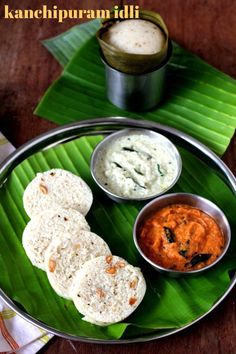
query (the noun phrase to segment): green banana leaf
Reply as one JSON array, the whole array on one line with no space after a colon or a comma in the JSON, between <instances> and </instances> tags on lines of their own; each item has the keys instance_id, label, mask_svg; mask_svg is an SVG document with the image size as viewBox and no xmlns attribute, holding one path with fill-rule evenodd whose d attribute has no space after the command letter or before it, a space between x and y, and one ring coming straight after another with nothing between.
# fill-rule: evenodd
<instances>
[{"instance_id":1,"label":"green banana leaf","mask_svg":"<svg viewBox=\"0 0 236 354\"><path fill-rule=\"evenodd\" d=\"M142 205L138 203L128 204L117 204L110 200L94 183L90 172L89 163L91 154L96 144L101 140L100 136L80 138L34 154L17 166L0 189L0 270L0 286L6 294L30 315L52 327L65 333L99 339L108 339L127 338L172 328L180 328L207 312L227 289L230 282L229 271L236 268L235 215L236 201L234 196L220 176L207 165L185 149L179 148L183 162L183 170L180 180L172 191L182 191L195 193L206 197L219 205L224 211L232 227L233 238L230 249L220 263L211 270L199 276L175 279L162 276L140 261L132 239L132 229L135 218ZM125 322L105 327L96 326L81 320L81 316L76 310L72 302L61 298L53 291L48 282L46 274L32 265L28 259L21 244L22 233L27 222L28 218L23 208L22 199L24 189L37 172L46 170L51 168L64 168L81 176L91 186L94 196L94 201L87 218L92 230L103 237L110 247L113 253L122 256L132 264L142 267L147 283L147 292L143 301L140 306Z\"/></svg>"},{"instance_id":2,"label":"green banana leaf","mask_svg":"<svg viewBox=\"0 0 236 354\"><path fill-rule=\"evenodd\" d=\"M65 68L60 78L49 88L36 109L35 114L60 124L71 122L87 118L113 116L124 116L151 120L177 128L193 136L207 145L221 156L226 149L234 132L236 125L236 81L217 70L174 43L173 55L168 70L166 97L163 103L153 111L140 114L125 111L116 107L106 99L104 68L99 56L99 48L94 34L99 26L100 21L96 20L74 27L62 35L43 42L46 47Z\"/></svg>"}]
</instances>

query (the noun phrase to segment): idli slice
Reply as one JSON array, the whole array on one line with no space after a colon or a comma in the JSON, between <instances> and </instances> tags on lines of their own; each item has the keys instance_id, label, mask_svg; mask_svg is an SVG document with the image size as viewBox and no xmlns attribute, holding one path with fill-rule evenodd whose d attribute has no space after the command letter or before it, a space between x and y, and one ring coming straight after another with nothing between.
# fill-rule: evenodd
<instances>
[{"instance_id":1,"label":"idli slice","mask_svg":"<svg viewBox=\"0 0 236 354\"><path fill-rule=\"evenodd\" d=\"M71 295L75 305L79 312L85 316L84 320L103 325L107 323L109 324L118 322L129 316L138 306L141 302L146 292L146 283L144 278L140 269L129 264L123 259L117 256L103 256L87 262L77 273L74 280Z\"/></svg>"},{"instance_id":2,"label":"idli slice","mask_svg":"<svg viewBox=\"0 0 236 354\"><path fill-rule=\"evenodd\" d=\"M111 255L109 247L103 239L94 233L81 230L76 236L72 236L69 234L65 235L59 239L53 240L46 251L45 256L45 267L50 284L57 294L67 299L71 299L71 286L76 272L82 267L84 263L96 257Z\"/></svg>"},{"instance_id":3,"label":"idli slice","mask_svg":"<svg viewBox=\"0 0 236 354\"><path fill-rule=\"evenodd\" d=\"M85 216L91 207L93 198L91 190L84 180L70 172L62 169L53 169L41 173L37 173L36 177L29 183L25 190L23 197L23 202L25 210L29 217L33 217L43 210L55 208L59 206L66 208L72 208L77 210Z\"/></svg>"},{"instance_id":4,"label":"idli slice","mask_svg":"<svg viewBox=\"0 0 236 354\"><path fill-rule=\"evenodd\" d=\"M22 238L22 243L26 253L32 264L40 269L45 270L44 262L45 260L45 252L47 248L53 239L58 237L62 235L67 232L73 235L78 233L81 230L91 230L85 218L81 213L74 209L65 209L60 207L56 207L58 208L46 210L40 213L28 222L24 230Z\"/></svg>"}]
</instances>

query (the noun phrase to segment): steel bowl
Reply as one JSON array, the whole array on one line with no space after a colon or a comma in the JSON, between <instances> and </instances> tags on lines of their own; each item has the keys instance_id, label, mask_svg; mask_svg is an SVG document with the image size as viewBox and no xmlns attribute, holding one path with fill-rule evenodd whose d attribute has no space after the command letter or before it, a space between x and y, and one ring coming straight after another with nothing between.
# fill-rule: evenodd
<instances>
[{"instance_id":1,"label":"steel bowl","mask_svg":"<svg viewBox=\"0 0 236 354\"><path fill-rule=\"evenodd\" d=\"M210 269L218 263L224 256L228 249L231 239L231 232L229 223L226 217L220 208L210 201L204 198L197 195L186 193L175 193L171 194L164 195L152 201L143 207L139 213L136 219L133 230L133 237L135 245L137 249L141 255L154 269L160 272L169 276L174 277L193 275L197 275ZM225 242L224 248L221 254L215 261L208 265L202 268L196 270L188 271L181 271L165 268L155 263L147 257L140 247L138 240L140 229L143 223L152 213L172 204L185 204L199 209L213 218L216 222L220 228L224 236Z\"/></svg>"},{"instance_id":2,"label":"steel bowl","mask_svg":"<svg viewBox=\"0 0 236 354\"><path fill-rule=\"evenodd\" d=\"M178 180L180 176L182 169L182 161L179 153L177 149L173 143L163 135L148 129L134 129L126 129L110 134L97 145L92 154L90 164L91 173L93 178L99 187L113 200L119 203L121 202L138 201L150 200L166 192L174 186ZM107 147L117 139L126 136L132 135L134 134L146 135L150 137L158 143L160 142L164 143L171 152L175 159L177 164L177 169L172 181L167 188L152 195L147 196L143 197L128 197L116 194L111 190L98 178L97 173L97 167L100 155L105 151Z\"/></svg>"}]
</instances>

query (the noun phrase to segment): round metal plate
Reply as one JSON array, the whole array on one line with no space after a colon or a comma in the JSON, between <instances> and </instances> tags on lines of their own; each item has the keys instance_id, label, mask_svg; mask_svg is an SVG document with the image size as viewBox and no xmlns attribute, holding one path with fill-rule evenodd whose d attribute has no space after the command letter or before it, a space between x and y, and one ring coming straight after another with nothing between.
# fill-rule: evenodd
<instances>
[{"instance_id":1,"label":"round metal plate","mask_svg":"<svg viewBox=\"0 0 236 354\"><path fill-rule=\"evenodd\" d=\"M82 121L60 127L43 134L25 144L10 155L0 166L0 186L2 186L13 169L22 161L34 153L82 136L104 134L108 134L115 131L126 128L140 128L151 129L164 135L170 139L175 143L182 146L190 151L218 172L236 196L236 179L232 173L219 157L208 148L197 140L186 134L173 128L148 121L136 120L120 117L113 118L101 118ZM39 321L23 311L0 289L0 296L7 304L7 305L27 321L53 334L63 337L67 339L76 340L87 342L117 344L125 343L144 342L168 336L179 332L197 322L208 314L220 304L236 283L236 272L231 279L231 281L226 291L215 303L210 310L187 325L177 329L159 331L150 335L130 339L110 340L100 340L86 337L81 337L68 334L59 331Z\"/></svg>"}]
</instances>

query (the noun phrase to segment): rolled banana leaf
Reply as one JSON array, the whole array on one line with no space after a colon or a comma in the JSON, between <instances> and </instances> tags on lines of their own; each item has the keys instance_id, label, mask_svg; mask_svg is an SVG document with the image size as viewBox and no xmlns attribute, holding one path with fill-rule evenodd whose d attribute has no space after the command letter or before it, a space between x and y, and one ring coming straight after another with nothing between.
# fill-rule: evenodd
<instances>
[{"instance_id":1,"label":"rolled banana leaf","mask_svg":"<svg viewBox=\"0 0 236 354\"><path fill-rule=\"evenodd\" d=\"M126 53L116 48L110 44L103 40L103 34L118 20L113 18L102 21L102 27L97 31L96 35L100 45L103 54L108 64L114 68L122 72L130 74L141 74L152 71L158 68L164 61L167 55L168 49L168 30L161 16L157 13L152 11L144 10L140 10L139 14L141 19L149 21L153 23L159 27L163 33L165 38L162 48L160 51L154 54L136 54Z\"/></svg>"}]
</instances>

